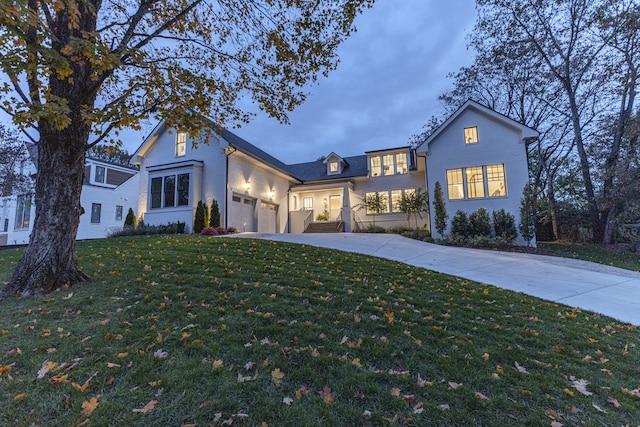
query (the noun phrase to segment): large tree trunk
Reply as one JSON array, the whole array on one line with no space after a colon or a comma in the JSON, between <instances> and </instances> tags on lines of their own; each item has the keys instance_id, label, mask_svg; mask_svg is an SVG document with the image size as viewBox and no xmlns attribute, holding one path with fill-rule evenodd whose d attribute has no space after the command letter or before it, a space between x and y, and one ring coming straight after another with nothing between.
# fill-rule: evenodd
<instances>
[{"instance_id":1,"label":"large tree trunk","mask_svg":"<svg viewBox=\"0 0 640 427\"><path fill-rule=\"evenodd\" d=\"M9 283L2 291L2 295L17 294L25 296L50 292L64 285L71 285L89 279L78 268L75 245L80 216L82 212L80 197L84 173L85 144L89 134L73 126L69 126L63 131L47 130L41 129L41 139L38 145L38 171L35 194L35 222L30 238L30 242Z\"/></svg>"},{"instance_id":2,"label":"large tree trunk","mask_svg":"<svg viewBox=\"0 0 640 427\"><path fill-rule=\"evenodd\" d=\"M39 141L35 198L36 214L29 244L10 281L0 292L1 296L16 294L23 296L52 292L64 285L73 285L90 279L79 270L75 248L75 242L81 213L80 198L84 173L85 156L91 125L84 115L94 109L97 87L92 79L94 72L91 61L82 59L81 53L73 53L81 59L68 59L71 75L52 73L49 77L48 93L45 98L51 107L65 113L66 124L55 116L44 116L38 121ZM99 7L100 0L95 0L96 5L85 2L63 6L72 8L73 12L61 11L56 15L52 28L54 35L51 47L54 51L62 52L72 41L94 37L96 26L96 11ZM38 28L33 26L28 28L29 36L27 41L33 51L37 50L33 45L39 42L37 35ZM38 77L34 75L28 82L32 92L38 96L38 84L33 79ZM37 0L28 0L29 8L35 13L39 13ZM38 55L27 57L37 67Z\"/></svg>"}]
</instances>

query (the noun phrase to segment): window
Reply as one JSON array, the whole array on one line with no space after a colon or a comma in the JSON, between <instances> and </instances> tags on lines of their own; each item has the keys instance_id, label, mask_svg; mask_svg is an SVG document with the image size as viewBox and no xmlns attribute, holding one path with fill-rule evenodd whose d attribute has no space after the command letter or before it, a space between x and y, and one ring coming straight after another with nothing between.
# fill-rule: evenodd
<instances>
[{"instance_id":1,"label":"window","mask_svg":"<svg viewBox=\"0 0 640 427\"><path fill-rule=\"evenodd\" d=\"M382 191L380 192L369 192L365 193L365 201L366 211L367 215L387 213L389 212L388 191Z\"/></svg>"},{"instance_id":2,"label":"window","mask_svg":"<svg viewBox=\"0 0 640 427\"><path fill-rule=\"evenodd\" d=\"M396 174L406 174L408 171L407 158L407 154L405 153L398 153L395 155L396 161Z\"/></svg>"},{"instance_id":3,"label":"window","mask_svg":"<svg viewBox=\"0 0 640 427\"><path fill-rule=\"evenodd\" d=\"M391 209L393 213L401 212L400 207L399 205L403 198L403 195L402 190L392 190L391 193Z\"/></svg>"},{"instance_id":4,"label":"window","mask_svg":"<svg viewBox=\"0 0 640 427\"><path fill-rule=\"evenodd\" d=\"M101 166L96 166L95 171L95 182L100 183L104 183L105 181L105 168Z\"/></svg>"},{"instance_id":5,"label":"window","mask_svg":"<svg viewBox=\"0 0 640 427\"><path fill-rule=\"evenodd\" d=\"M8 232L9 223L9 219L7 218L5 218L4 223L3 232Z\"/></svg>"},{"instance_id":6,"label":"window","mask_svg":"<svg viewBox=\"0 0 640 427\"><path fill-rule=\"evenodd\" d=\"M180 206L189 206L190 173L183 173L185 174L169 175L162 177L155 177L151 179L151 200L150 209Z\"/></svg>"},{"instance_id":7,"label":"window","mask_svg":"<svg viewBox=\"0 0 640 427\"><path fill-rule=\"evenodd\" d=\"M176 135L176 156L185 156L186 152L186 132L178 132Z\"/></svg>"},{"instance_id":8,"label":"window","mask_svg":"<svg viewBox=\"0 0 640 427\"><path fill-rule=\"evenodd\" d=\"M462 168L457 169L451 169L446 171L447 176L448 198L450 200L457 200L464 199L463 184L463 177Z\"/></svg>"},{"instance_id":9,"label":"window","mask_svg":"<svg viewBox=\"0 0 640 427\"><path fill-rule=\"evenodd\" d=\"M446 170L447 178L448 196L449 200L473 199L491 197L502 197L507 196L506 189L504 164L492 164L494 165L478 166L464 168L452 169Z\"/></svg>"},{"instance_id":10,"label":"window","mask_svg":"<svg viewBox=\"0 0 640 427\"><path fill-rule=\"evenodd\" d=\"M91 223L100 223L101 211L101 204L97 203L92 203L91 216Z\"/></svg>"},{"instance_id":11,"label":"window","mask_svg":"<svg viewBox=\"0 0 640 427\"><path fill-rule=\"evenodd\" d=\"M15 228L17 230L21 230L28 229L30 224L31 202L31 197L30 193L25 195L21 195L17 197Z\"/></svg>"},{"instance_id":12,"label":"window","mask_svg":"<svg viewBox=\"0 0 640 427\"><path fill-rule=\"evenodd\" d=\"M337 161L331 161L333 162L329 162L329 172L332 173L338 173L339 170Z\"/></svg>"},{"instance_id":13,"label":"window","mask_svg":"<svg viewBox=\"0 0 640 427\"><path fill-rule=\"evenodd\" d=\"M239 202L237 203L241 202L241 197L239 196L233 195L232 197L232 201L235 202Z\"/></svg>"},{"instance_id":14,"label":"window","mask_svg":"<svg viewBox=\"0 0 640 427\"><path fill-rule=\"evenodd\" d=\"M123 206L117 205L116 206L115 220L118 221L122 220L123 210Z\"/></svg>"},{"instance_id":15,"label":"window","mask_svg":"<svg viewBox=\"0 0 640 427\"><path fill-rule=\"evenodd\" d=\"M304 197L303 200L303 210L312 210L313 208L313 198L311 197Z\"/></svg>"},{"instance_id":16,"label":"window","mask_svg":"<svg viewBox=\"0 0 640 427\"><path fill-rule=\"evenodd\" d=\"M497 197L506 196L505 176L504 171L504 164L495 164L486 166L488 193L489 197Z\"/></svg>"},{"instance_id":17,"label":"window","mask_svg":"<svg viewBox=\"0 0 640 427\"><path fill-rule=\"evenodd\" d=\"M478 143L478 135L477 126L472 126L474 127L470 127L464 128L464 132L465 144L473 144Z\"/></svg>"},{"instance_id":18,"label":"window","mask_svg":"<svg viewBox=\"0 0 640 427\"><path fill-rule=\"evenodd\" d=\"M370 162L370 172L372 177L382 176L381 175L381 166L380 157L371 157Z\"/></svg>"},{"instance_id":19,"label":"window","mask_svg":"<svg viewBox=\"0 0 640 427\"><path fill-rule=\"evenodd\" d=\"M383 155L383 167L384 175L386 176L395 174L394 173L394 156L391 154L387 155Z\"/></svg>"},{"instance_id":20,"label":"window","mask_svg":"<svg viewBox=\"0 0 640 427\"><path fill-rule=\"evenodd\" d=\"M466 169L467 187L467 194L468 198L485 198L484 185L483 167L471 167Z\"/></svg>"}]
</instances>

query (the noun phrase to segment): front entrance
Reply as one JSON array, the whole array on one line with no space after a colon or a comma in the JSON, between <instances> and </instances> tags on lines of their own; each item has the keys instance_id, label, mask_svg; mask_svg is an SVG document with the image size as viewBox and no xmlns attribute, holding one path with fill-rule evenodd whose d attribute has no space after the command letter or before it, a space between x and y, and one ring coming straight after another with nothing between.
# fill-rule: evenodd
<instances>
[{"instance_id":1,"label":"front entrance","mask_svg":"<svg viewBox=\"0 0 640 427\"><path fill-rule=\"evenodd\" d=\"M330 199L330 218L331 220L335 220L339 218L341 212L342 206L342 197L340 196L330 196L329 201Z\"/></svg>"}]
</instances>

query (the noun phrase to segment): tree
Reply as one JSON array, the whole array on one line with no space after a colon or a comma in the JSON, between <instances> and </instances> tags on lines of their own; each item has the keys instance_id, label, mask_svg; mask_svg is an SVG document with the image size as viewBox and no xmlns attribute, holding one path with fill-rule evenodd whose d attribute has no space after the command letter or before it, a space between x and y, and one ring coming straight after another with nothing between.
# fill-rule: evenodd
<instances>
[{"instance_id":1,"label":"tree","mask_svg":"<svg viewBox=\"0 0 640 427\"><path fill-rule=\"evenodd\" d=\"M133 229L137 228L138 222L134 212L132 208L129 208L128 212L125 218L124 226L125 230L126 228Z\"/></svg>"},{"instance_id":2,"label":"tree","mask_svg":"<svg viewBox=\"0 0 640 427\"><path fill-rule=\"evenodd\" d=\"M441 237L444 237L444 232L447 225L447 221L448 217L444 200L442 187L439 181L435 182L434 195L434 199L433 203L435 215L435 226L436 230Z\"/></svg>"},{"instance_id":3,"label":"tree","mask_svg":"<svg viewBox=\"0 0 640 427\"><path fill-rule=\"evenodd\" d=\"M398 209L407 216L409 224L411 215L414 216L416 229L418 227L418 218L422 219L422 212L429 212L428 197L428 192L422 192L421 187L412 192L406 192L398 203Z\"/></svg>"},{"instance_id":4,"label":"tree","mask_svg":"<svg viewBox=\"0 0 640 427\"><path fill-rule=\"evenodd\" d=\"M205 204L201 201L199 201L196 208L194 221L193 224L193 233L200 233L205 227Z\"/></svg>"},{"instance_id":5,"label":"tree","mask_svg":"<svg viewBox=\"0 0 640 427\"><path fill-rule=\"evenodd\" d=\"M214 198L212 202L210 210L210 217L209 226L212 227L217 227L221 226L221 216L218 203Z\"/></svg>"},{"instance_id":6,"label":"tree","mask_svg":"<svg viewBox=\"0 0 640 427\"><path fill-rule=\"evenodd\" d=\"M375 226L376 215L387 211L388 202L387 197L380 193L376 192L366 194L364 199L362 203L357 206L358 210L365 209L367 214L373 214L373 226Z\"/></svg>"},{"instance_id":7,"label":"tree","mask_svg":"<svg viewBox=\"0 0 640 427\"><path fill-rule=\"evenodd\" d=\"M238 1L234 0L147 0L138 2L89 0L80 2L20 0L3 3L3 13L0 17L0 67L7 83L0 86L0 106L24 129L34 128L38 135L38 172L35 189L36 215L30 243L7 286L2 291L3 295L19 293L23 296L49 292L66 284L73 285L90 279L78 269L75 242L81 211L80 200L86 151L126 127L139 128L139 122L152 116L170 126L186 129L193 137L202 131L211 132L211 122L219 126L250 120L250 116L238 106L238 100L248 95L271 117L287 123L287 114L306 99L302 88L337 67L337 48L353 29L354 17L375 0L328 0L311 2L275 0Z\"/></svg>"},{"instance_id":8,"label":"tree","mask_svg":"<svg viewBox=\"0 0 640 427\"><path fill-rule=\"evenodd\" d=\"M3 201L10 196L17 194L22 194L31 191L33 186L33 180L27 166L29 159L28 145L22 139L17 131L0 124L0 196Z\"/></svg>"},{"instance_id":9,"label":"tree","mask_svg":"<svg viewBox=\"0 0 640 427\"><path fill-rule=\"evenodd\" d=\"M129 162L131 155L127 151L116 146L113 146L101 144L97 144L88 149L87 156L106 161L112 163L125 166L129 166Z\"/></svg>"},{"instance_id":10,"label":"tree","mask_svg":"<svg viewBox=\"0 0 640 427\"><path fill-rule=\"evenodd\" d=\"M531 186L528 183L523 190L523 194L521 199L519 232L523 238L527 243L528 246L531 246L531 243L535 236L535 218L534 213L535 199L533 198Z\"/></svg>"},{"instance_id":11,"label":"tree","mask_svg":"<svg viewBox=\"0 0 640 427\"><path fill-rule=\"evenodd\" d=\"M210 222L210 211L208 206L206 202L203 202L203 228L205 228L209 226Z\"/></svg>"}]
</instances>

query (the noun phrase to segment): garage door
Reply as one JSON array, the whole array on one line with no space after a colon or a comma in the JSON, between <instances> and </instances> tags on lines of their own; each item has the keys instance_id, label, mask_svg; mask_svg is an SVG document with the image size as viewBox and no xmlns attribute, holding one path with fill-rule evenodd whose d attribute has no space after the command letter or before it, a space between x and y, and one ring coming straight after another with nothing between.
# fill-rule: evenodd
<instances>
[{"instance_id":1,"label":"garage door","mask_svg":"<svg viewBox=\"0 0 640 427\"><path fill-rule=\"evenodd\" d=\"M238 195L233 195L232 202L231 225L235 226L240 231L253 232L257 231L257 223L255 215L255 199Z\"/></svg>"},{"instance_id":2,"label":"garage door","mask_svg":"<svg viewBox=\"0 0 640 427\"><path fill-rule=\"evenodd\" d=\"M276 223L277 217L277 205L271 203L265 202L261 202L260 207L259 214L258 227L260 232L269 233L276 233L277 231Z\"/></svg>"}]
</instances>

